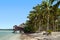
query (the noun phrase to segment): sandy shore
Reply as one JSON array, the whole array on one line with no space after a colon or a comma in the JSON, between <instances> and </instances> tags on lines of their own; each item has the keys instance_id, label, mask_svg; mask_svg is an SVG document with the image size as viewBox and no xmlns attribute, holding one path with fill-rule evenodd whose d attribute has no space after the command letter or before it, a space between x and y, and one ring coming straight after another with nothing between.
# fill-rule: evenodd
<instances>
[{"instance_id":1,"label":"sandy shore","mask_svg":"<svg viewBox=\"0 0 60 40\"><path fill-rule=\"evenodd\" d=\"M20 36L21 40L36 40L38 39L34 38L31 36L25 34L21 34L21 38Z\"/></svg>"},{"instance_id":2,"label":"sandy shore","mask_svg":"<svg viewBox=\"0 0 60 40\"><path fill-rule=\"evenodd\" d=\"M0 40L36 40L46 38L50 39L49 38L53 40L60 40L60 32L53 32L52 35L48 36L44 36L40 33L28 34L13 34L5 36L2 38L0 38Z\"/></svg>"},{"instance_id":3,"label":"sandy shore","mask_svg":"<svg viewBox=\"0 0 60 40\"><path fill-rule=\"evenodd\" d=\"M43 35L40 33L28 34L29 35L25 34L22 34L20 38L22 39L20 40L39 40L37 39L42 40L60 40L60 32L52 32L52 34L48 36L44 35Z\"/></svg>"},{"instance_id":4,"label":"sandy shore","mask_svg":"<svg viewBox=\"0 0 60 40\"><path fill-rule=\"evenodd\" d=\"M8 35L7 35L1 38L0 39L1 40L36 40L36 39L25 34L14 34L16 33Z\"/></svg>"}]
</instances>

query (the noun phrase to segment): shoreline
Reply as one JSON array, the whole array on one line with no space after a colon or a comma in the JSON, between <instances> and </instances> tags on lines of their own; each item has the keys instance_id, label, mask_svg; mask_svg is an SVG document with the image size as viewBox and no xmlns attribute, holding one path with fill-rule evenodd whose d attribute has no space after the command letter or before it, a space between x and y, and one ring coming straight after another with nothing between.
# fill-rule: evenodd
<instances>
[{"instance_id":1,"label":"shoreline","mask_svg":"<svg viewBox=\"0 0 60 40\"><path fill-rule=\"evenodd\" d=\"M40 40L46 38L50 39L48 38L55 40L60 40L60 32L52 32L52 35L47 36L43 35L40 33L27 34L22 33L20 34L21 33L15 34L11 34L10 36L10 34L5 36L2 38L0 39L3 40L38 40L39 39Z\"/></svg>"},{"instance_id":2,"label":"shoreline","mask_svg":"<svg viewBox=\"0 0 60 40\"><path fill-rule=\"evenodd\" d=\"M25 40L42 40L46 39L51 40L60 40L60 32L52 32L52 35L48 35L47 37L47 35L43 35L40 33L28 34L22 34L21 36L22 38L20 39Z\"/></svg>"}]
</instances>

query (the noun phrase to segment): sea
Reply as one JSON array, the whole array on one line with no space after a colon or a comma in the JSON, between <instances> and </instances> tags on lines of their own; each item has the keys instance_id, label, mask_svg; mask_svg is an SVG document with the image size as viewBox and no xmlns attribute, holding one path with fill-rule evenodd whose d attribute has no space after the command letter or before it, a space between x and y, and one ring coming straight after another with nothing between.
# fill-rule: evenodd
<instances>
[{"instance_id":1,"label":"sea","mask_svg":"<svg viewBox=\"0 0 60 40\"><path fill-rule=\"evenodd\" d=\"M5 39L10 37L11 36L16 34L12 33L14 31L12 30L7 30L3 29L5 30L0 30L0 40L7 40Z\"/></svg>"}]
</instances>

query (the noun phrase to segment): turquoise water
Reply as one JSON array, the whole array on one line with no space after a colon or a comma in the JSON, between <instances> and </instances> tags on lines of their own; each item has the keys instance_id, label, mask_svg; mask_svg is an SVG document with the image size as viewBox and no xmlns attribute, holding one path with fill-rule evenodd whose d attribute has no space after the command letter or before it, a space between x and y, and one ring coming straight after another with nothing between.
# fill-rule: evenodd
<instances>
[{"instance_id":1,"label":"turquoise water","mask_svg":"<svg viewBox=\"0 0 60 40\"><path fill-rule=\"evenodd\" d=\"M18 34L20 35L20 33L16 32L18 33L13 33L12 34L13 30L0 30L0 40L10 40L10 38ZM12 40L13 40L13 39L12 38Z\"/></svg>"},{"instance_id":2,"label":"turquoise water","mask_svg":"<svg viewBox=\"0 0 60 40\"><path fill-rule=\"evenodd\" d=\"M0 40L4 37L6 37L8 35L13 35L12 31L13 33L13 30L0 30Z\"/></svg>"}]
</instances>

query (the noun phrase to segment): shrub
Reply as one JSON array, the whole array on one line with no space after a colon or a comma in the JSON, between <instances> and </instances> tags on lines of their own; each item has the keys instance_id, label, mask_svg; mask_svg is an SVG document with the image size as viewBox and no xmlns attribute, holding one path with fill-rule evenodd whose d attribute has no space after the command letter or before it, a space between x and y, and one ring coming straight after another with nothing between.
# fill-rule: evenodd
<instances>
[{"instance_id":1,"label":"shrub","mask_svg":"<svg viewBox=\"0 0 60 40\"><path fill-rule=\"evenodd\" d=\"M51 32L53 31L49 30L47 31L49 36L50 34L51 36Z\"/></svg>"},{"instance_id":2,"label":"shrub","mask_svg":"<svg viewBox=\"0 0 60 40\"><path fill-rule=\"evenodd\" d=\"M37 28L33 27L28 26L30 27L25 27L24 30L25 33L35 33L37 30Z\"/></svg>"}]
</instances>

